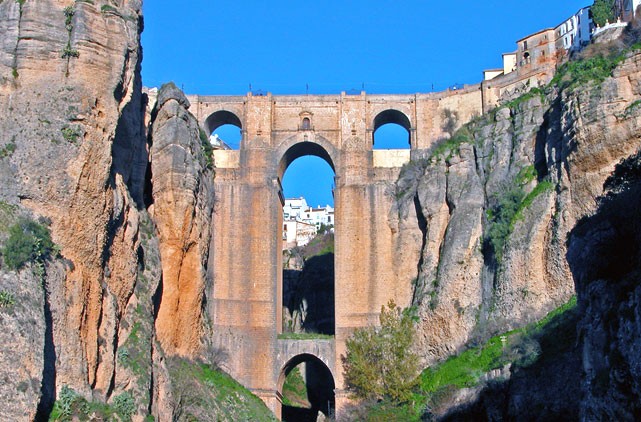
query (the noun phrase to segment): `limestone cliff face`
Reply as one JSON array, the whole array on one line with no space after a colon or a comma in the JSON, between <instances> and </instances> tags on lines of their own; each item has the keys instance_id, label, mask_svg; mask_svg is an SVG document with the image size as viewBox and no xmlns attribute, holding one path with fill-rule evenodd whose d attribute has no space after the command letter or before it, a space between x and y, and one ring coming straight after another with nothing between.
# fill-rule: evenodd
<instances>
[{"instance_id":1,"label":"limestone cliff face","mask_svg":"<svg viewBox=\"0 0 641 422\"><path fill-rule=\"evenodd\" d=\"M546 95L528 95L470 123L459 136L423 154L423 159L416 160L405 169L397 183L396 194L399 200L389 221L399 233L417 224L400 224L408 219L416 218L423 232L423 243L413 303L419 307L421 318L419 348L427 362L447 355L478 335L498 328L505 329L536 319L568 299L574 292L572 276L565 257L567 234L581 216L593 211L603 183L620 159L629 155L639 147L641 116L637 103L641 96L641 54L632 54L605 82L561 90L549 89ZM504 207L512 195L515 209L502 236L497 235L497 210ZM490 234L503 239L505 246L491 253Z\"/></svg>"},{"instance_id":2,"label":"limestone cliff face","mask_svg":"<svg viewBox=\"0 0 641 422\"><path fill-rule=\"evenodd\" d=\"M638 281L641 269L641 228L639 224L639 217L641 210L641 154L636 154L621 164L606 186L608 194L602 201L597 213L580 221L572 232L569 243L568 260L575 277L579 310L582 317L577 329L583 339L580 351L583 359L582 398L580 409L582 420L638 420L641 416L641 364L640 360L641 340L641 288Z\"/></svg>"},{"instance_id":3,"label":"limestone cliff face","mask_svg":"<svg viewBox=\"0 0 641 422\"><path fill-rule=\"evenodd\" d=\"M0 48L0 146L12 151L0 160L0 201L18 205L50 220L54 241L59 245L66 264L47 271L45 283L46 293L38 301L50 315L46 328L52 331L51 347L47 365L37 359L33 364L39 367L40 376L16 380L45 384L35 399L45 411L52 404L54 391L65 385L86 396L106 399L126 390L136 392L139 387L150 383L150 374L134 373L124 367L116 352L135 327L149 326L153 316L152 299L159 278L143 266L146 258L153 256L153 247L144 244L141 229L146 213L142 207L143 190L147 159L140 74L141 0L74 2L46 1L0 2L0 24L3 37ZM33 397L15 405L15 412L5 416L9 420L19 420L33 410ZM16 348L0 358L4 365L10 365L24 355L25 348ZM147 341L145 362L151 362L151 343ZM44 350L45 336L40 339L33 349ZM141 413L146 405L139 401L138 406Z\"/></svg>"},{"instance_id":4,"label":"limestone cliff face","mask_svg":"<svg viewBox=\"0 0 641 422\"><path fill-rule=\"evenodd\" d=\"M197 120L187 111L189 103L184 94L172 84L167 84L159 91L151 133L153 144L151 150L152 190L153 204L150 210L157 225L162 263L162 296L156 321L157 335L164 350L172 354L176 353L183 356L193 356L202 347L203 323L202 307L205 290L211 233L210 229L214 202L211 170L207 168L202 150Z\"/></svg>"}]
</instances>

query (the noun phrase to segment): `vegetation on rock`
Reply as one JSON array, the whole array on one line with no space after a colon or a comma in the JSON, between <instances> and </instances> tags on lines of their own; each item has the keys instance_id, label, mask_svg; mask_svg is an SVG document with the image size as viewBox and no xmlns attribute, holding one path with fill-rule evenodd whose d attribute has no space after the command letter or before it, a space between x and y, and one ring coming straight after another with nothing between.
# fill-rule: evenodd
<instances>
[{"instance_id":1,"label":"vegetation on rock","mask_svg":"<svg viewBox=\"0 0 641 422\"><path fill-rule=\"evenodd\" d=\"M592 18L595 24L602 27L608 22L613 22L615 19L615 5L614 0L595 0L591 8Z\"/></svg>"},{"instance_id":2,"label":"vegetation on rock","mask_svg":"<svg viewBox=\"0 0 641 422\"><path fill-rule=\"evenodd\" d=\"M49 422L62 422L78 420L118 420L124 422L130 422L135 411L135 401L133 397L130 393L126 392L114 397L112 404L108 404L100 402L95 402L87 400L71 388L67 386L63 386L54 405L53 409L49 417Z\"/></svg>"},{"instance_id":3,"label":"vegetation on rock","mask_svg":"<svg viewBox=\"0 0 641 422\"><path fill-rule=\"evenodd\" d=\"M288 406L309 407L310 405L308 398L307 386L298 367L294 367L287 376L283 385L283 404Z\"/></svg>"},{"instance_id":4,"label":"vegetation on rock","mask_svg":"<svg viewBox=\"0 0 641 422\"><path fill-rule=\"evenodd\" d=\"M413 388L416 384L418 371L418 358L412 351L415 332L414 323L416 319L413 308L402 310L391 300L386 306L382 307L380 317L380 327L369 327L357 329L346 342L346 355L341 357L344 371L345 383L352 394L357 398L361 399L390 400L396 403L403 403L411 400Z\"/></svg>"},{"instance_id":5,"label":"vegetation on rock","mask_svg":"<svg viewBox=\"0 0 641 422\"><path fill-rule=\"evenodd\" d=\"M228 375L218 369L206 364L194 362L179 358L171 358L168 364L173 394L173 408L174 420L179 421L205 420L236 421L245 420L250 421L266 421L275 420L273 415L261 400Z\"/></svg>"},{"instance_id":6,"label":"vegetation on rock","mask_svg":"<svg viewBox=\"0 0 641 422\"><path fill-rule=\"evenodd\" d=\"M13 270L18 270L28 263L38 263L42 264L51 257L57 254L57 249L51 238L49 229L45 226L27 218L21 218L18 222L9 228L9 236L1 250L6 266Z\"/></svg>"}]
</instances>

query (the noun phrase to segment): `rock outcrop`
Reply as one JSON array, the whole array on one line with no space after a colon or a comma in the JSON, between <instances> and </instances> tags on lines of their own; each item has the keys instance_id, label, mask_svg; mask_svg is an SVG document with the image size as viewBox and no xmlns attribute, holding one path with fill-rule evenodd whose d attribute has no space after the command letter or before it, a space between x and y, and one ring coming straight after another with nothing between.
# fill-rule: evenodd
<instances>
[{"instance_id":1,"label":"rock outcrop","mask_svg":"<svg viewBox=\"0 0 641 422\"><path fill-rule=\"evenodd\" d=\"M53 347L43 363L36 351L32 365L39 365L40 378L25 375L15 382L44 383L46 387L26 389L39 391L34 401L41 403L41 417L45 417L61 387L68 386L88 398L108 400L126 390L138 394L139 385L150 385L152 374L125 370L116 351L137 327L153 321L153 296L158 280L144 265L145 257L154 255L142 242L141 227L147 213L143 207L143 190L148 157L144 124L144 104L140 77L142 16L140 0L81 2L46 1L0 1L3 39L0 48L0 101L3 111L0 121L0 147L11 151L0 160L0 179L12 182L0 184L0 200L20 207L50 220L54 240L60 247L65 264L51 264L44 283L46 294L39 288L33 288L34 304L42 304L40 318L32 335L42 339L29 350L47 351L44 345L50 332ZM11 412L3 415L6 420L23 420L24 415L32 414L34 397L14 402ZM16 348L1 357L5 365L20 361L25 348ZM147 342L143 360L151 363L151 343ZM29 279L27 267L19 273L18 279ZM147 405L141 401L136 404L141 415ZM151 278L142 283L143 273Z\"/></svg>"},{"instance_id":2,"label":"rock outcrop","mask_svg":"<svg viewBox=\"0 0 641 422\"><path fill-rule=\"evenodd\" d=\"M612 420L631 421L641 419L641 287L638 280L641 275L641 226L638 221L641 210L641 153L637 153L621 164L606 185L607 193L595 214L580 221L572 232L569 242L568 259L575 278L579 309L582 317L577 330L581 334L582 376L582 398L580 408L582 420Z\"/></svg>"},{"instance_id":3,"label":"rock outcrop","mask_svg":"<svg viewBox=\"0 0 641 422\"><path fill-rule=\"evenodd\" d=\"M211 224L214 202L211 170L206 165L197 121L188 111L189 103L183 93L172 84L167 84L160 89L154 113L151 134L153 141L151 152L152 193L153 201L150 211L157 225L162 263L162 296L156 321L158 339L166 352L186 356L193 356L199 352L202 346L204 329L203 301L207 282L207 265L211 235Z\"/></svg>"},{"instance_id":4,"label":"rock outcrop","mask_svg":"<svg viewBox=\"0 0 641 422\"><path fill-rule=\"evenodd\" d=\"M406 219L416 218L424 237L413 302L419 307L421 319L418 349L428 363L454 352L471 339L533 321L569 299L574 291L572 276L566 260L565 238L577 220L593 211L603 183L618 161L637 150L641 131L641 110L637 106L641 97L641 54L629 53L627 58L604 82L594 81L581 86L550 85L546 90L536 90L468 124L451 139L441 143L405 168L396 186L397 207L391 210L390 224L399 232L417 224L402 224Z\"/></svg>"}]
</instances>

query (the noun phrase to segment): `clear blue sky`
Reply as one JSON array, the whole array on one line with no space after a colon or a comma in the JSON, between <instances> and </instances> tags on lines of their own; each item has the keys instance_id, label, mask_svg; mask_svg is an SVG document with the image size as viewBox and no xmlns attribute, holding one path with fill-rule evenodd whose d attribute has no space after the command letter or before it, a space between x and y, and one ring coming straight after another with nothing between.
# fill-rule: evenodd
<instances>
[{"instance_id":1,"label":"clear blue sky","mask_svg":"<svg viewBox=\"0 0 641 422\"><path fill-rule=\"evenodd\" d=\"M279 94L305 93L308 85L310 93L338 93L363 87L370 93L411 93L445 89L454 83L479 83L484 69L502 67L501 54L516 50L516 40L544 28L555 26L582 7L590 5L593 0L541 0L534 2L512 0L454 1L403 0L395 2L377 0L257 1L229 1L195 0L184 2L146 0L144 4L145 28L143 35L143 84L153 87L172 80L188 94L224 94L243 95L251 88ZM313 205L333 203L330 188L333 176L323 162L319 168L312 163L298 165L298 159L287 171L284 182L286 197L304 194ZM310 178L325 174L324 187L320 187Z\"/></svg>"}]
</instances>

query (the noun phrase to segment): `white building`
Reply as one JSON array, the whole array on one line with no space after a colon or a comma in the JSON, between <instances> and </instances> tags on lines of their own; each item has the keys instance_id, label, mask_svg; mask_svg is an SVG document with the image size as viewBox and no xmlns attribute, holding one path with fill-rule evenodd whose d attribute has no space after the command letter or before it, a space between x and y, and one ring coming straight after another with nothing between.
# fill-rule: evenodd
<instances>
[{"instance_id":1,"label":"white building","mask_svg":"<svg viewBox=\"0 0 641 422\"><path fill-rule=\"evenodd\" d=\"M590 43L593 26L592 20L590 16L590 7L585 7L580 9L572 16L563 22L556 28L557 44L557 50L563 49L567 51L574 51L579 50Z\"/></svg>"},{"instance_id":2,"label":"white building","mask_svg":"<svg viewBox=\"0 0 641 422\"><path fill-rule=\"evenodd\" d=\"M290 248L294 246L304 246L315 236L320 229L322 225L334 227L334 208L328 205L324 207L309 207L304 197L292 198L285 199L283 209L283 240L285 244L284 248Z\"/></svg>"},{"instance_id":3,"label":"white building","mask_svg":"<svg viewBox=\"0 0 641 422\"><path fill-rule=\"evenodd\" d=\"M284 248L291 248L297 246L305 246L316 236L316 229L315 225L295 220L283 221L283 234Z\"/></svg>"},{"instance_id":4,"label":"white building","mask_svg":"<svg viewBox=\"0 0 641 422\"><path fill-rule=\"evenodd\" d=\"M308 209L309 207L304 197L297 198L285 199L285 203L283 207L283 220L298 220L302 221L301 215L303 211Z\"/></svg>"},{"instance_id":5,"label":"white building","mask_svg":"<svg viewBox=\"0 0 641 422\"><path fill-rule=\"evenodd\" d=\"M327 226L334 226L334 208L328 205L324 207L308 208L304 213L303 221L308 222L315 225L315 226L318 231L321 227L321 223Z\"/></svg>"},{"instance_id":6,"label":"white building","mask_svg":"<svg viewBox=\"0 0 641 422\"><path fill-rule=\"evenodd\" d=\"M213 134L209 137L209 141L213 148L216 149L230 150L232 148L220 138L218 134Z\"/></svg>"}]
</instances>

